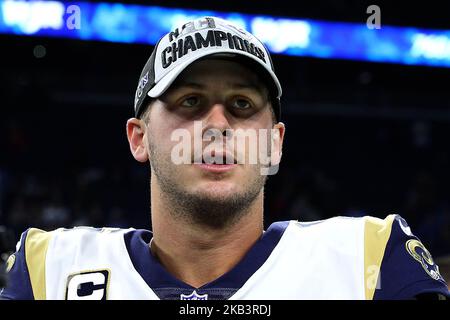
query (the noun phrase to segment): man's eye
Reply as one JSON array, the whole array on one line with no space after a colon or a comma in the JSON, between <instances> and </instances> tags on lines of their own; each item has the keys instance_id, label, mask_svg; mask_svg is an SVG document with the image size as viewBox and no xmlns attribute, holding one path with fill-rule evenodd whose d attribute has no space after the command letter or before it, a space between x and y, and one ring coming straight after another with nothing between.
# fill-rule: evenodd
<instances>
[{"instance_id":1,"label":"man's eye","mask_svg":"<svg viewBox=\"0 0 450 320\"><path fill-rule=\"evenodd\" d=\"M236 99L233 103L233 107L240 109L247 109L251 107L251 104L248 100L244 99Z\"/></svg>"},{"instance_id":2,"label":"man's eye","mask_svg":"<svg viewBox=\"0 0 450 320\"><path fill-rule=\"evenodd\" d=\"M194 107L198 105L200 100L198 97L192 96L194 97L189 97L185 99L181 102L181 105L184 107Z\"/></svg>"}]
</instances>

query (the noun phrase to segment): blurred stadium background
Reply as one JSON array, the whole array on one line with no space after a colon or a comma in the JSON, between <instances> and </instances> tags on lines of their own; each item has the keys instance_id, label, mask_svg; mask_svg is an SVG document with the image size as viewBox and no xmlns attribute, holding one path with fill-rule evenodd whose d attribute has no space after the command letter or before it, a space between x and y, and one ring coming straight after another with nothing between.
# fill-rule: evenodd
<instances>
[{"instance_id":1,"label":"blurred stadium background","mask_svg":"<svg viewBox=\"0 0 450 320\"><path fill-rule=\"evenodd\" d=\"M9 227L17 236L31 226L47 229L80 225L150 228L148 166L137 163L130 154L125 133L125 121L133 115L132 105L139 74L152 49L151 38L145 38L146 31L157 33L170 23L163 17L192 15L194 10L210 10L241 19L249 27L253 18L266 17L265 32L269 33L281 18L299 22L267 39L284 91L282 102L282 119L288 130L279 174L270 178L266 190L266 226L275 220L295 219L310 221L339 215L354 216L370 215L382 218L391 213L398 213L406 219L414 232L437 258L450 255L450 3L444 1L424 7L379 2L367 3L360 1L317 1L296 3L296 7L277 1L248 2L166 1L133 1L138 6L157 6L166 16L152 20L150 13L133 20L136 8L95 2L80 4L82 20L81 30L69 30L66 25L52 26L53 11L22 6L6 8L11 2L0 0L0 71L0 224ZM381 9L381 30L366 29L368 4L378 4ZM425 44L417 42L418 33L427 38ZM338 23L352 23L350 32ZM378 43L379 37L390 32L390 37ZM65 8L77 2L57 2ZM37 22L29 22L36 14L40 17Z\"/></svg>"}]
</instances>

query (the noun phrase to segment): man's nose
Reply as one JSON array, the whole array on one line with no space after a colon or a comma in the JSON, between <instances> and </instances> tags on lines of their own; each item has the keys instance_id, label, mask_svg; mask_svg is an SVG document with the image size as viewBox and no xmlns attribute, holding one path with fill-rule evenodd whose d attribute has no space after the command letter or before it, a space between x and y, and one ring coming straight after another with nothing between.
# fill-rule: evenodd
<instances>
[{"instance_id":1,"label":"man's nose","mask_svg":"<svg viewBox=\"0 0 450 320\"><path fill-rule=\"evenodd\" d=\"M226 107L221 103L215 103L210 109L204 121L204 131L211 129L215 129L221 131L224 136L227 129L230 129L229 116L227 113Z\"/></svg>"}]
</instances>

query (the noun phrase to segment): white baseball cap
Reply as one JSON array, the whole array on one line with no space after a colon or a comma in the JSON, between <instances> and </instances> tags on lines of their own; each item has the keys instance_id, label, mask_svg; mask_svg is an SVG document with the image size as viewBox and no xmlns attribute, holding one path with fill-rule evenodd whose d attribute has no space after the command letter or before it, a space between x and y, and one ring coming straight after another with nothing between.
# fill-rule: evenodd
<instances>
[{"instance_id":1,"label":"white baseball cap","mask_svg":"<svg viewBox=\"0 0 450 320\"><path fill-rule=\"evenodd\" d=\"M156 45L141 74L135 96L134 106L135 116L139 118L147 106L148 99L156 98L162 95L176 79L181 72L194 62L202 58L213 56L220 56L228 59L240 61L257 66L251 70L259 71L268 86L273 109L278 121L280 120L280 99L282 92L280 83L274 72L273 64L269 52L260 40L245 30L223 19L215 17L203 17L188 22L163 36Z\"/></svg>"}]
</instances>

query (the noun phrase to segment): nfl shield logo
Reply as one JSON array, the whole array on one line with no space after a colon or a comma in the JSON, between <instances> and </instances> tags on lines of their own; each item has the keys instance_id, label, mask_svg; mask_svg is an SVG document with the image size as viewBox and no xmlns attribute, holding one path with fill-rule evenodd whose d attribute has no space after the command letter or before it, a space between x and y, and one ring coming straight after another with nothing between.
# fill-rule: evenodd
<instances>
[{"instance_id":1,"label":"nfl shield logo","mask_svg":"<svg viewBox=\"0 0 450 320\"><path fill-rule=\"evenodd\" d=\"M181 294L180 296L180 300L208 300L208 294L199 295L195 290L190 294L189 295Z\"/></svg>"}]
</instances>

